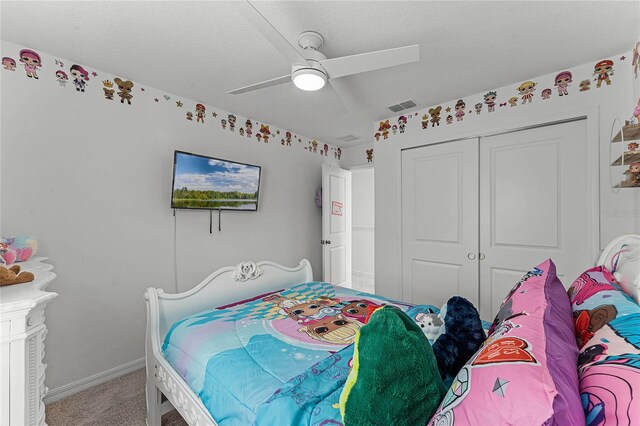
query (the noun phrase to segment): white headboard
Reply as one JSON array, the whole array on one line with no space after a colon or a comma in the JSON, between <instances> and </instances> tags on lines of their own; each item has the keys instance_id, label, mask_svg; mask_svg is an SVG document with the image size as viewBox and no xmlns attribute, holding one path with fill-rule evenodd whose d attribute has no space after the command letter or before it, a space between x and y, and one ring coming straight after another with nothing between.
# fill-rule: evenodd
<instances>
[{"instance_id":1,"label":"white headboard","mask_svg":"<svg viewBox=\"0 0 640 426\"><path fill-rule=\"evenodd\" d=\"M640 295L640 235L636 234L627 234L614 239L603 251L598 261L598 265L603 265L610 269L620 284L623 290L638 302Z\"/></svg>"},{"instance_id":2,"label":"white headboard","mask_svg":"<svg viewBox=\"0 0 640 426\"><path fill-rule=\"evenodd\" d=\"M243 262L235 266L224 267L214 272L192 289L183 293L173 294L165 293L162 289L148 288L145 293L145 298L147 302L147 330L148 342L153 345L154 352L159 353L160 346L168 330L176 321L198 312L218 306L273 291L287 288L299 284L313 281L313 274L310 262L303 258L297 266L289 268L276 263L267 261L257 262Z\"/></svg>"}]
</instances>

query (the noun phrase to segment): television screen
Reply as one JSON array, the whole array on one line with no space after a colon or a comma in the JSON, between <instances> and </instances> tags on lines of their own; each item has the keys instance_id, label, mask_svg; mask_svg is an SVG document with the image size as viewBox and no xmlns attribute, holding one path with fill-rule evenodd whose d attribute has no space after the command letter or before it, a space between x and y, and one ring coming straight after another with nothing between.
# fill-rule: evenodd
<instances>
[{"instance_id":1,"label":"television screen","mask_svg":"<svg viewBox=\"0 0 640 426\"><path fill-rule=\"evenodd\" d=\"M257 211L261 166L239 163L175 150L171 207L175 209L217 209L247 211Z\"/></svg>"}]
</instances>

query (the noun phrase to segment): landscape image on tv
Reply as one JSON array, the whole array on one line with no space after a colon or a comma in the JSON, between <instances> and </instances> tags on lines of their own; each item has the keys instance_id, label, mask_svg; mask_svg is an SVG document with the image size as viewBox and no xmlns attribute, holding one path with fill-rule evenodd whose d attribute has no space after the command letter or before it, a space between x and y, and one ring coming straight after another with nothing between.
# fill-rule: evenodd
<instances>
[{"instance_id":1,"label":"landscape image on tv","mask_svg":"<svg viewBox=\"0 0 640 426\"><path fill-rule=\"evenodd\" d=\"M253 211L257 212L260 175L261 167L197 155L176 150L174 161L174 172L172 198L172 208L179 209L215 209Z\"/></svg>"}]
</instances>

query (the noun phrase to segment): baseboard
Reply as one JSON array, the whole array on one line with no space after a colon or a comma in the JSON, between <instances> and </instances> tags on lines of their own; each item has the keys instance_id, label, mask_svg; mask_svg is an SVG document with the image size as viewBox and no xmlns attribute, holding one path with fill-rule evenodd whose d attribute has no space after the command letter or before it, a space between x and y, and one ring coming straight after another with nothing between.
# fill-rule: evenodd
<instances>
[{"instance_id":1,"label":"baseboard","mask_svg":"<svg viewBox=\"0 0 640 426\"><path fill-rule=\"evenodd\" d=\"M117 378L145 367L145 358L140 359L121 365L105 371L50 390L44 398L44 403L48 404L59 400L113 379Z\"/></svg>"}]
</instances>

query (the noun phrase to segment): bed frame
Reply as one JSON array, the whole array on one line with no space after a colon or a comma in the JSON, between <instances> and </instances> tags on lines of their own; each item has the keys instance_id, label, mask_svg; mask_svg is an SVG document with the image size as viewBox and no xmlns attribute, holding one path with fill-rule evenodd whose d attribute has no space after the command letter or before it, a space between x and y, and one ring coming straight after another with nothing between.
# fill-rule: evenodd
<instances>
[{"instance_id":1,"label":"bed frame","mask_svg":"<svg viewBox=\"0 0 640 426\"><path fill-rule=\"evenodd\" d=\"M145 294L147 307L146 362L147 375L146 386L147 416L146 421L148 426L161 426L161 415L175 407L190 426L209 426L217 424L200 400L163 356L161 350L162 343L170 326L184 317L218 306L272 291L282 289L313 280L312 270L309 262L304 258L297 267L290 268L271 262L243 262L234 267L226 267L218 270L209 276L193 289L180 294L166 294L162 289L148 288ZM630 234L616 238L603 251L597 264L615 269L614 273L624 290L637 300L640 292L640 235Z\"/></svg>"},{"instance_id":2,"label":"bed frame","mask_svg":"<svg viewBox=\"0 0 640 426\"><path fill-rule=\"evenodd\" d=\"M598 261L598 265L603 265L613 271L616 278L625 292L633 297L636 302L639 302L640 294L640 235L634 234L628 234L619 237L610 242L608 246L603 251Z\"/></svg>"},{"instance_id":3,"label":"bed frame","mask_svg":"<svg viewBox=\"0 0 640 426\"><path fill-rule=\"evenodd\" d=\"M161 426L161 415L175 408L190 426L209 426L217 424L196 394L189 387L163 356L161 349L165 337L172 324L185 317L211 308L269 292L290 287L299 284L313 281L312 269L309 261L303 258L297 267L289 268L273 262L242 262L235 266L221 268L210 275L194 288L186 292L175 294L167 294L162 289L148 288L144 295L147 307L146 360L146 382L147 426Z\"/></svg>"}]
</instances>

